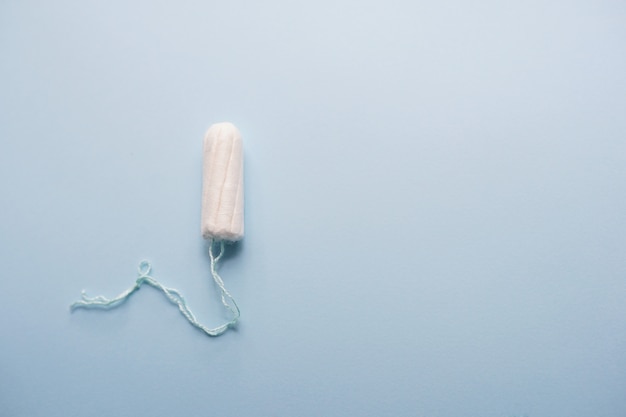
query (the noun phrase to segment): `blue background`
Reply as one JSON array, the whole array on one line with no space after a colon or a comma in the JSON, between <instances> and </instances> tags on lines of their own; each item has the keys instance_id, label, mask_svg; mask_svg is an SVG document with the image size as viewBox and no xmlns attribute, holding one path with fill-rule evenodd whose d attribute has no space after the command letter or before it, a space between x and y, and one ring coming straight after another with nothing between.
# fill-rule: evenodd
<instances>
[{"instance_id":1,"label":"blue background","mask_svg":"<svg viewBox=\"0 0 626 417\"><path fill-rule=\"evenodd\" d=\"M58 1L3 1L0 9L0 416L337 416L624 417L626 409L626 6L618 0L442 1ZM243 313L239 328L213 340L189 326L160 293L145 287L117 311L68 311L82 290L112 297L131 285L140 259L151 259L156 279L181 290L203 323L216 326L225 319L209 274L207 247L200 235L201 141L210 123L232 120L243 132L246 156L246 237L227 257L220 271Z\"/></svg>"}]
</instances>

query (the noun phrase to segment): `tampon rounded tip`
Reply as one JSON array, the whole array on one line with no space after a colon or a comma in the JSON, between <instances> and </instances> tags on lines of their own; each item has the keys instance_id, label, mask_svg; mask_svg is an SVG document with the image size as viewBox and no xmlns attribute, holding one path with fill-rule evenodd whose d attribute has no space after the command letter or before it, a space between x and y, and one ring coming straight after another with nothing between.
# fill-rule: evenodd
<instances>
[{"instance_id":1,"label":"tampon rounded tip","mask_svg":"<svg viewBox=\"0 0 626 417\"><path fill-rule=\"evenodd\" d=\"M240 132L234 124L229 122L219 122L221 123L216 123L210 126L205 135L205 140L210 134L214 139L221 140L230 140L230 138L234 136L238 136L240 141L241 137Z\"/></svg>"}]
</instances>

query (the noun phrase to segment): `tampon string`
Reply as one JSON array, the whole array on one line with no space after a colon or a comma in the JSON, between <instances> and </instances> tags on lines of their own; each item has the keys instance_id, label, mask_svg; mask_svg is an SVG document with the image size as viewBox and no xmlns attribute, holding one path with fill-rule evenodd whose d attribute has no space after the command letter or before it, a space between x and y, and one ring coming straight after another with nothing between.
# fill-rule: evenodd
<instances>
[{"instance_id":1,"label":"tampon string","mask_svg":"<svg viewBox=\"0 0 626 417\"><path fill-rule=\"evenodd\" d=\"M182 315L188 320L190 324L202 331L209 336L218 336L237 324L240 316L240 311L234 299L225 287L223 281L217 271L218 264L224 253L225 247L223 240L218 242L211 240L209 244L209 252L212 278L220 290L221 301L224 307L234 315L231 320L214 328L209 328L198 321L182 295L177 289L164 286L150 275L152 268L151 264L145 260L141 261L138 267L138 277L133 286L112 299L102 296L88 297L83 290L81 300L74 303L70 306L71 310L82 308L90 309L94 308L107 309L115 308L123 303L145 283L163 292L167 299L173 304L177 305ZM219 246L219 252L215 254L214 249L215 245Z\"/></svg>"}]
</instances>

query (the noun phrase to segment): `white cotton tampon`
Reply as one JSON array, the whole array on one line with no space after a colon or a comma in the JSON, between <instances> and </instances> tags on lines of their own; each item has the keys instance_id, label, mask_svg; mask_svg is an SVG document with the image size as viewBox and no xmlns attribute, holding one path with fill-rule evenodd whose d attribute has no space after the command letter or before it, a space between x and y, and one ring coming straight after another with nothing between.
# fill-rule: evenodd
<instances>
[{"instance_id":1,"label":"white cotton tampon","mask_svg":"<svg viewBox=\"0 0 626 417\"><path fill-rule=\"evenodd\" d=\"M225 251L225 241L237 241L242 239L244 230L243 219L243 158L241 134L235 126L230 123L219 123L210 127L205 135L203 147L203 180L201 229L203 237L211 240L208 249L212 277L220 291L222 304L232 315L230 320L214 328L207 327L199 322L188 306L184 298L177 289L165 287L150 275L151 267L149 262L143 260L139 265L139 276L131 287L116 297L110 299L103 296L88 297L83 290L82 298L71 305L72 310L80 308L98 308L107 309L114 308L123 303L144 284L151 286L163 292L170 302L177 305L181 313L191 324L209 336L218 336L237 324L240 316L240 310L217 271L217 265Z\"/></svg>"},{"instance_id":2,"label":"white cotton tampon","mask_svg":"<svg viewBox=\"0 0 626 417\"><path fill-rule=\"evenodd\" d=\"M243 209L244 200L243 193L243 154L241 134L233 124L225 122L212 125L208 130L204 138L203 153L203 183L201 228L203 238L218 241L237 241L242 239L244 232Z\"/></svg>"}]
</instances>

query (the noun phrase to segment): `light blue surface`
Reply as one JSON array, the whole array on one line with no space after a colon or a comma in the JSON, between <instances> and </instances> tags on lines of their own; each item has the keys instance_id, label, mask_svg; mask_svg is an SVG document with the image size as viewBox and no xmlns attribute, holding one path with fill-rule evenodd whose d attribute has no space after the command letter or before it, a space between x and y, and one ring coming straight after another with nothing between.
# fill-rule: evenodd
<instances>
[{"instance_id":1,"label":"light blue surface","mask_svg":"<svg viewBox=\"0 0 626 417\"><path fill-rule=\"evenodd\" d=\"M394 1L390 2L198 1L4 1L0 10L0 416L225 416L624 417L626 410L626 10L621 1ZM246 150L246 237L219 270L243 312L239 329L212 340L190 326L160 293L145 287L117 311L68 311L82 290L111 297L132 285L140 259L152 260L155 279L181 290L200 319L209 326L224 320L200 231L201 139L211 122L233 121L243 133Z\"/></svg>"}]
</instances>

